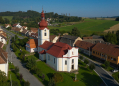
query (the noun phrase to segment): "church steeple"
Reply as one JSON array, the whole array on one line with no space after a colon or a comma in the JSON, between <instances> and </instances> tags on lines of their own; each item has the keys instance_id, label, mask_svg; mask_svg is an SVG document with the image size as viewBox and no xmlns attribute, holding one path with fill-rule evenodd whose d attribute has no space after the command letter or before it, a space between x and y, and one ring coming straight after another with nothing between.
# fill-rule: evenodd
<instances>
[{"instance_id":1,"label":"church steeple","mask_svg":"<svg viewBox=\"0 0 119 86\"><path fill-rule=\"evenodd\" d=\"M39 24L39 29L40 29L44 30L42 29L47 28L47 24L48 25L46 21L45 20L45 15L43 11L43 10L42 8L41 17L41 22Z\"/></svg>"}]
</instances>

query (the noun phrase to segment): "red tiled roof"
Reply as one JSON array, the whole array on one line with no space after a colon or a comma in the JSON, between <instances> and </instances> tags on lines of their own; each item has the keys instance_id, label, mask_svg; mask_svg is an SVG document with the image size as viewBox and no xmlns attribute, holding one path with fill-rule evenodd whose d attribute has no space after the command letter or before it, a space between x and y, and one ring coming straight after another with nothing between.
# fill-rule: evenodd
<instances>
[{"instance_id":1,"label":"red tiled roof","mask_svg":"<svg viewBox=\"0 0 119 86\"><path fill-rule=\"evenodd\" d=\"M92 49L92 50L96 50L96 51L100 52L113 56L118 57L119 55L119 46L110 44L97 43Z\"/></svg>"},{"instance_id":2,"label":"red tiled roof","mask_svg":"<svg viewBox=\"0 0 119 86\"><path fill-rule=\"evenodd\" d=\"M43 50L38 53L42 54L46 54L46 52L47 51Z\"/></svg>"},{"instance_id":3,"label":"red tiled roof","mask_svg":"<svg viewBox=\"0 0 119 86\"><path fill-rule=\"evenodd\" d=\"M30 45L30 48L37 48L38 46L38 39L31 39L26 43Z\"/></svg>"},{"instance_id":4,"label":"red tiled roof","mask_svg":"<svg viewBox=\"0 0 119 86\"><path fill-rule=\"evenodd\" d=\"M50 35L50 41L54 41L52 40L57 36L55 35Z\"/></svg>"},{"instance_id":5,"label":"red tiled roof","mask_svg":"<svg viewBox=\"0 0 119 86\"><path fill-rule=\"evenodd\" d=\"M2 48L4 44L1 42L0 43L0 48Z\"/></svg>"},{"instance_id":6,"label":"red tiled roof","mask_svg":"<svg viewBox=\"0 0 119 86\"><path fill-rule=\"evenodd\" d=\"M80 41L79 40L75 43L75 47L76 46L83 49L88 50L89 50L89 46L91 51L92 49L92 47L96 44L88 43L90 42Z\"/></svg>"},{"instance_id":7,"label":"red tiled roof","mask_svg":"<svg viewBox=\"0 0 119 86\"><path fill-rule=\"evenodd\" d=\"M52 46L54 43L47 41L45 41L42 45L38 46L44 49L48 50L50 46Z\"/></svg>"},{"instance_id":8,"label":"red tiled roof","mask_svg":"<svg viewBox=\"0 0 119 86\"><path fill-rule=\"evenodd\" d=\"M8 59L7 55L7 51L6 53L1 47L0 49L0 64L8 63L7 62L7 57Z\"/></svg>"},{"instance_id":9,"label":"red tiled roof","mask_svg":"<svg viewBox=\"0 0 119 86\"><path fill-rule=\"evenodd\" d=\"M56 43L46 52L56 57L63 57L63 55L64 55L69 51L67 50L72 49L72 47L65 43L59 42Z\"/></svg>"},{"instance_id":10,"label":"red tiled roof","mask_svg":"<svg viewBox=\"0 0 119 86\"><path fill-rule=\"evenodd\" d=\"M34 33L38 32L38 28L30 28L33 33Z\"/></svg>"}]
</instances>

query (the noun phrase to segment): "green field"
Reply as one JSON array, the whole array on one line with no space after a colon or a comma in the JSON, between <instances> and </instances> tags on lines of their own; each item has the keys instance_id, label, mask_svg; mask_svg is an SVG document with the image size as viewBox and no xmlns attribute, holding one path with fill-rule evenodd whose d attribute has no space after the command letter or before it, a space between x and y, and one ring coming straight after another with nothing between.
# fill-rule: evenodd
<instances>
[{"instance_id":1,"label":"green field","mask_svg":"<svg viewBox=\"0 0 119 86\"><path fill-rule=\"evenodd\" d=\"M70 31L73 29L71 28L77 27L79 29L82 36L85 35L91 35L92 33L96 33L100 35L100 33L101 35L103 31L108 29L112 26L119 23L119 21L107 20L101 20L89 19L85 19L85 21L78 24L70 25L72 26L59 27L55 27L49 26L49 29L57 29L61 30Z\"/></svg>"},{"instance_id":2,"label":"green field","mask_svg":"<svg viewBox=\"0 0 119 86\"><path fill-rule=\"evenodd\" d=\"M10 23L11 21L13 17L14 16L2 16L3 20L5 18L9 19Z\"/></svg>"}]
</instances>

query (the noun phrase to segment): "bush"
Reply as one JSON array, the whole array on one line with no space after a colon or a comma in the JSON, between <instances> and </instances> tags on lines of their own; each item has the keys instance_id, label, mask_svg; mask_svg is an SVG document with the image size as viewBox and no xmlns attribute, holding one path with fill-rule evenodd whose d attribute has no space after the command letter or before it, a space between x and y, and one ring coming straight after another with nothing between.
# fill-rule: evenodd
<instances>
[{"instance_id":1,"label":"bush","mask_svg":"<svg viewBox=\"0 0 119 86\"><path fill-rule=\"evenodd\" d=\"M64 81L63 80L63 76L59 73L54 73L53 75L53 79L55 83L60 82Z\"/></svg>"},{"instance_id":2,"label":"bush","mask_svg":"<svg viewBox=\"0 0 119 86\"><path fill-rule=\"evenodd\" d=\"M48 85L49 86L56 86L56 85L53 79L50 78Z\"/></svg>"},{"instance_id":3,"label":"bush","mask_svg":"<svg viewBox=\"0 0 119 86\"><path fill-rule=\"evenodd\" d=\"M106 69L110 66L110 62L106 61L105 61L104 65L105 63L105 67Z\"/></svg>"},{"instance_id":4,"label":"bush","mask_svg":"<svg viewBox=\"0 0 119 86\"><path fill-rule=\"evenodd\" d=\"M103 64L102 63L101 67L105 68L105 65Z\"/></svg>"},{"instance_id":5,"label":"bush","mask_svg":"<svg viewBox=\"0 0 119 86\"><path fill-rule=\"evenodd\" d=\"M83 56L78 57L82 60L83 60Z\"/></svg>"},{"instance_id":6,"label":"bush","mask_svg":"<svg viewBox=\"0 0 119 86\"><path fill-rule=\"evenodd\" d=\"M84 61L85 64L88 64L89 62L86 58Z\"/></svg>"},{"instance_id":7,"label":"bush","mask_svg":"<svg viewBox=\"0 0 119 86\"><path fill-rule=\"evenodd\" d=\"M24 81L24 86L30 86L30 83L28 81Z\"/></svg>"},{"instance_id":8,"label":"bush","mask_svg":"<svg viewBox=\"0 0 119 86\"><path fill-rule=\"evenodd\" d=\"M95 66L92 62L89 66L89 67L91 70L95 69Z\"/></svg>"},{"instance_id":9,"label":"bush","mask_svg":"<svg viewBox=\"0 0 119 86\"><path fill-rule=\"evenodd\" d=\"M18 82L16 81L12 81L12 86L19 86Z\"/></svg>"},{"instance_id":10,"label":"bush","mask_svg":"<svg viewBox=\"0 0 119 86\"><path fill-rule=\"evenodd\" d=\"M23 77L23 75L21 73L19 77L20 81L22 81Z\"/></svg>"},{"instance_id":11,"label":"bush","mask_svg":"<svg viewBox=\"0 0 119 86\"><path fill-rule=\"evenodd\" d=\"M16 75L19 71L19 68L16 66L14 70L14 72Z\"/></svg>"}]
</instances>

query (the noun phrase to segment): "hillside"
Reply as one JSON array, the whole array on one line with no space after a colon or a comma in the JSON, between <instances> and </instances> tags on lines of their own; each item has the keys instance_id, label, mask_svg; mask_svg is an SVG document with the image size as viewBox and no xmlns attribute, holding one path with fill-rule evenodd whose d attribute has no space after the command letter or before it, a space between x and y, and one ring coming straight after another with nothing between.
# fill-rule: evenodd
<instances>
[{"instance_id":1,"label":"hillside","mask_svg":"<svg viewBox=\"0 0 119 86\"><path fill-rule=\"evenodd\" d=\"M70 31L73 29L71 28L77 27L79 29L82 36L85 35L91 35L92 33L96 33L100 35L101 34L103 34L103 31L108 29L114 25L119 23L119 21L105 20L101 20L89 19L85 19L85 21L80 23L68 26L60 27L55 27L49 26L50 29L57 29L61 30Z\"/></svg>"}]
</instances>

